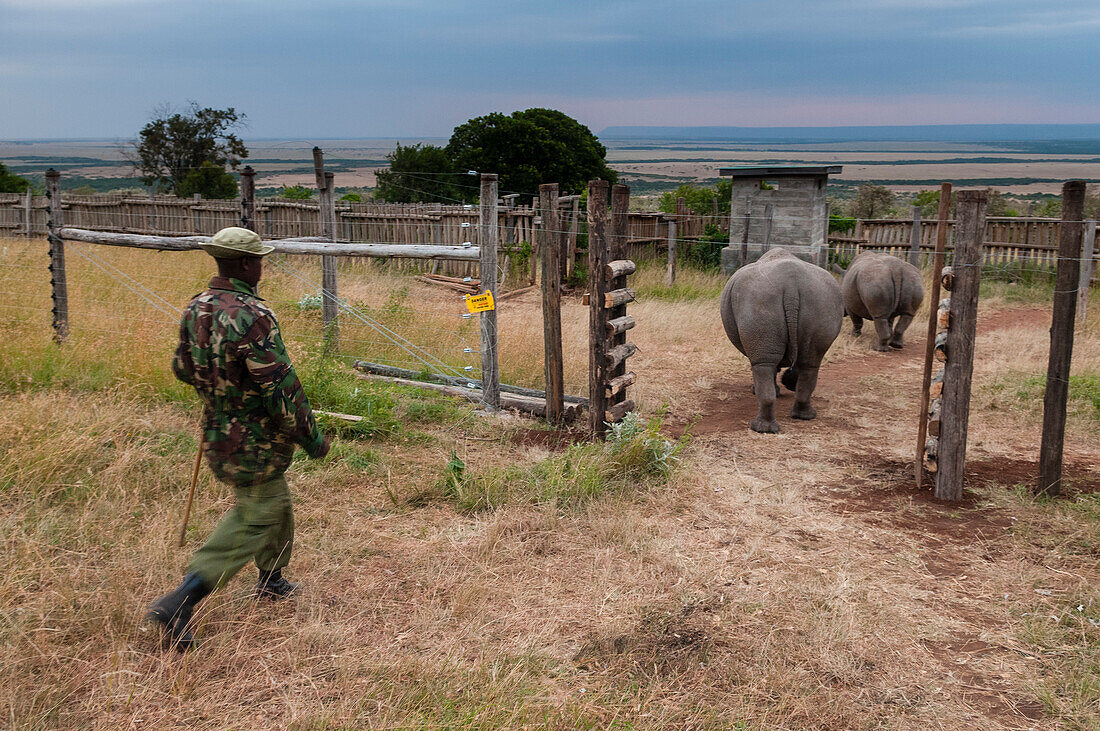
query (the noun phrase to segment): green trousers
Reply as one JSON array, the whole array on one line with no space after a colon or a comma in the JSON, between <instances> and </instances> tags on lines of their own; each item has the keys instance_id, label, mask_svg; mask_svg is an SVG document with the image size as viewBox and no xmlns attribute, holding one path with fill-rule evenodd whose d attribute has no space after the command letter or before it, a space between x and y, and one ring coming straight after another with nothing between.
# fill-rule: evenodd
<instances>
[{"instance_id":1,"label":"green trousers","mask_svg":"<svg viewBox=\"0 0 1100 731\"><path fill-rule=\"evenodd\" d=\"M285 567L289 562L293 545L294 523L289 489L284 476L280 475L275 479L255 485L233 487L237 504L222 519L206 542L194 555L188 568L188 572L197 572L208 586L221 589L249 560L254 560L260 571L271 571Z\"/></svg>"}]
</instances>

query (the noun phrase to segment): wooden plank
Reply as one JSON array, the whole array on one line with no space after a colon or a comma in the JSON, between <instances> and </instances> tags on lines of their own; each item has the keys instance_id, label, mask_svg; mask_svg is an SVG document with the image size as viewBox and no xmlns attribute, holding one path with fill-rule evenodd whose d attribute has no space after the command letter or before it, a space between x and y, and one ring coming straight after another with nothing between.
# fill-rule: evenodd
<instances>
[{"instance_id":1,"label":"wooden plank","mask_svg":"<svg viewBox=\"0 0 1100 731\"><path fill-rule=\"evenodd\" d=\"M636 294L634 290L630 288L624 288L604 293L604 307L609 308L617 308L635 300Z\"/></svg>"},{"instance_id":2,"label":"wooden plank","mask_svg":"<svg viewBox=\"0 0 1100 731\"><path fill-rule=\"evenodd\" d=\"M632 343L623 343L612 348L607 351L605 360L608 371L612 371L623 365L627 358L634 354L638 348ZM612 380L609 377L608 381Z\"/></svg>"},{"instance_id":3,"label":"wooden plank","mask_svg":"<svg viewBox=\"0 0 1100 731\"><path fill-rule=\"evenodd\" d=\"M676 275L676 255L677 229L675 220L669 219L667 226L667 257L666 280L666 286L670 288L674 286Z\"/></svg>"},{"instance_id":4,"label":"wooden plank","mask_svg":"<svg viewBox=\"0 0 1100 731\"><path fill-rule=\"evenodd\" d=\"M1069 381L1073 346L1076 309L1076 289L1080 279L1080 263L1084 233L1083 217L1086 186L1085 180L1064 182L1062 194L1063 202L1052 320L1050 331L1050 348L1044 400L1044 413L1040 452L1038 493L1052 496L1060 494Z\"/></svg>"},{"instance_id":5,"label":"wooden plank","mask_svg":"<svg viewBox=\"0 0 1100 731\"><path fill-rule=\"evenodd\" d=\"M604 414L604 420L608 423L616 423L622 420L627 413L634 410L635 406L633 400L624 400L609 407Z\"/></svg>"},{"instance_id":6,"label":"wooden plank","mask_svg":"<svg viewBox=\"0 0 1100 731\"><path fill-rule=\"evenodd\" d=\"M480 213L480 245L479 272L482 293L491 292L495 295L497 291L497 251L499 238L498 191L498 175L489 173L481 173L479 205ZM497 316L496 309L481 313L480 322L481 337L482 391L485 407L491 411L501 407L499 377Z\"/></svg>"},{"instance_id":7,"label":"wooden plank","mask_svg":"<svg viewBox=\"0 0 1100 731\"><path fill-rule=\"evenodd\" d=\"M636 266L635 262L631 260L618 259L609 262L605 269L605 276L609 279L625 276L636 272Z\"/></svg>"},{"instance_id":8,"label":"wooden plank","mask_svg":"<svg viewBox=\"0 0 1100 731\"><path fill-rule=\"evenodd\" d=\"M564 388L561 309L561 278L560 255L563 239L560 223L558 183L540 185L540 204L543 220L542 273L542 307L544 330L544 367L546 388L545 409L547 420L552 423L560 423L564 409Z\"/></svg>"},{"instance_id":9,"label":"wooden plank","mask_svg":"<svg viewBox=\"0 0 1100 731\"><path fill-rule=\"evenodd\" d=\"M624 333L635 326L635 321L633 317L625 314L624 316L607 320L607 330L609 338L619 334Z\"/></svg>"},{"instance_id":10,"label":"wooden plank","mask_svg":"<svg viewBox=\"0 0 1100 731\"><path fill-rule=\"evenodd\" d=\"M267 240L266 243L274 247L276 253L295 255L333 255L370 258L401 258L436 259L462 261L479 261L480 247L412 245L327 243L319 240L320 236ZM94 231L84 229L65 227L58 232L63 239L97 244L166 251L191 251L200 249L200 243L210 243L211 236L162 236Z\"/></svg>"},{"instance_id":11,"label":"wooden plank","mask_svg":"<svg viewBox=\"0 0 1100 731\"><path fill-rule=\"evenodd\" d=\"M910 235L910 245L908 257L908 262L914 266L919 266L920 249L921 241L921 212L919 207L911 206L912 220L912 229Z\"/></svg>"},{"instance_id":12,"label":"wooden plank","mask_svg":"<svg viewBox=\"0 0 1100 731\"><path fill-rule=\"evenodd\" d=\"M927 422L929 407L929 391L932 374L932 367L941 285L941 277L944 264L952 183L942 183L939 208L938 212L931 292L928 300L929 314L920 398L920 409L918 417L918 427L917 448L915 462L915 482L918 489L922 488Z\"/></svg>"},{"instance_id":13,"label":"wooden plank","mask_svg":"<svg viewBox=\"0 0 1100 731\"><path fill-rule=\"evenodd\" d=\"M628 386L633 385L636 381L636 375L632 370L620 376L612 379L608 383L605 390L605 395L610 398L624 391Z\"/></svg>"},{"instance_id":14,"label":"wooden plank","mask_svg":"<svg viewBox=\"0 0 1100 731\"><path fill-rule=\"evenodd\" d=\"M1082 323L1086 320L1089 291L1095 267L1094 257L1097 228L1097 220L1086 221L1081 256L1081 269L1078 284L1076 320Z\"/></svg>"},{"instance_id":15,"label":"wooden plank","mask_svg":"<svg viewBox=\"0 0 1100 731\"><path fill-rule=\"evenodd\" d=\"M985 221L986 195L984 191L969 190L958 193L958 220L950 312L950 326L947 342L948 362L945 368L941 414L941 433L938 450L938 466L935 495L939 499L958 502L963 496L966 449L971 390L983 237Z\"/></svg>"}]
</instances>

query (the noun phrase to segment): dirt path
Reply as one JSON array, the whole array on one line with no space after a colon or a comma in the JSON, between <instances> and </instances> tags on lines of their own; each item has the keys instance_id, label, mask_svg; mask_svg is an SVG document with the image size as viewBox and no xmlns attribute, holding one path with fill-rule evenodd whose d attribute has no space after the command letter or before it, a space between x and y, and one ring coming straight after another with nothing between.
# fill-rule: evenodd
<instances>
[{"instance_id":1,"label":"dirt path","mask_svg":"<svg viewBox=\"0 0 1100 731\"><path fill-rule=\"evenodd\" d=\"M810 483L798 491L808 510L799 524L803 537L790 561L804 560L812 564L814 551L835 550L820 538L830 533L849 536L845 560L864 562L870 575L901 578L920 595L908 609L914 626L927 630L926 610L945 613L944 632L913 640L912 672L925 674L937 666L944 675L926 679L950 688L951 702L964 704L993 728L1027 728L1043 717L1043 708L1021 682L1021 656L1012 643L990 639L1006 628L1006 617L992 605L992 597L1019 590L1003 569L1018 560L1042 562L1042 558L1006 554L1003 540L1018 520L1003 509L977 501L971 490L962 504L944 504L934 499L928 485L918 491L913 484L911 453L925 340L916 323L904 351L888 353L870 352L867 334L858 342L868 350L841 357L823 366L815 396L820 418L806 423L787 417L793 394L784 391L777 406L782 432L780 436L751 434L747 426L757 409L748 368L702 392L697 414L676 414L675 429L690 428L710 470L738 473L751 469L761 476L783 474L794 463L820 470L817 480L799 474L796 479ZM1037 461L1020 457L1038 450L1033 435L1007 430L995 440L973 430L967 488L1026 484L1038 475ZM979 319L979 339L1009 328L1047 328L1051 317L1048 309L1027 308L992 312ZM1093 471L1088 455L1075 456L1067 449L1065 472L1080 492L1100 491L1100 473ZM820 559L823 571L832 571L830 559ZM1008 453L986 456L994 445ZM1065 592L1073 591L1073 578L1066 581Z\"/></svg>"}]
</instances>

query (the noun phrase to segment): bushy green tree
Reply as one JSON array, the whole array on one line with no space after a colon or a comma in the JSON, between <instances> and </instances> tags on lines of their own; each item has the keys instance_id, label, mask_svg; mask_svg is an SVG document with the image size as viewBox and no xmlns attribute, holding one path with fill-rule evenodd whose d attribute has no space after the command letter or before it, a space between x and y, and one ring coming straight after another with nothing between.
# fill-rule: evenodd
<instances>
[{"instance_id":1,"label":"bushy green tree","mask_svg":"<svg viewBox=\"0 0 1100 731\"><path fill-rule=\"evenodd\" d=\"M294 200L310 200L313 196L313 192L311 189L301 185L294 185L290 186L284 186L279 193L279 197Z\"/></svg>"},{"instance_id":2,"label":"bushy green tree","mask_svg":"<svg viewBox=\"0 0 1100 731\"><path fill-rule=\"evenodd\" d=\"M396 149L386 156L390 163L389 169L377 172L375 197L384 201L398 203L435 202L449 203L473 200L477 194L477 181L457 174L457 169L446 149L432 145L422 145L402 146L399 142Z\"/></svg>"},{"instance_id":3,"label":"bushy green tree","mask_svg":"<svg viewBox=\"0 0 1100 731\"><path fill-rule=\"evenodd\" d=\"M938 216L941 190L922 190L913 198L913 205L919 208L923 219L934 219ZM949 211L949 215L954 216L956 207L956 195L952 193Z\"/></svg>"},{"instance_id":4,"label":"bushy green tree","mask_svg":"<svg viewBox=\"0 0 1100 731\"><path fill-rule=\"evenodd\" d=\"M608 167L605 160L606 149L587 127L561 112L551 109L533 108L508 114L494 113L472 119L455 128L446 149L457 170L472 170L499 173L501 191L537 196L540 183L559 182L561 194L580 193L592 178L617 182L617 174Z\"/></svg>"},{"instance_id":5,"label":"bushy green tree","mask_svg":"<svg viewBox=\"0 0 1100 731\"><path fill-rule=\"evenodd\" d=\"M698 215L714 215L716 202L719 215L729 214L732 189L732 180L718 180L714 187L701 186L693 183L682 184L677 189L663 193L658 201L658 208L663 212L671 214L676 213L676 200L683 197L688 209Z\"/></svg>"},{"instance_id":6,"label":"bushy green tree","mask_svg":"<svg viewBox=\"0 0 1100 731\"><path fill-rule=\"evenodd\" d=\"M868 183L859 186L855 195L849 203L848 216L860 219L872 219L884 217L890 213L894 198L894 194L886 187Z\"/></svg>"},{"instance_id":7,"label":"bushy green tree","mask_svg":"<svg viewBox=\"0 0 1100 731\"><path fill-rule=\"evenodd\" d=\"M134 156L131 161L140 173L144 184L177 193L187 176L207 163L224 170L227 165L235 169L242 159L248 156L248 150L240 139L229 131L244 123L245 117L231 107L224 109L202 108L192 102L188 111L178 112L166 107L157 111L154 118L145 125L133 145ZM214 180L215 184L224 186L224 182Z\"/></svg>"},{"instance_id":8,"label":"bushy green tree","mask_svg":"<svg viewBox=\"0 0 1100 731\"><path fill-rule=\"evenodd\" d=\"M188 172L176 188L176 194L181 197L190 197L197 193L204 198L213 199L228 199L236 197L238 193L238 184L236 178L222 167L206 160L201 166Z\"/></svg>"},{"instance_id":9,"label":"bushy green tree","mask_svg":"<svg viewBox=\"0 0 1100 731\"><path fill-rule=\"evenodd\" d=\"M29 181L25 178L11 173L3 163L0 163L0 193L24 193L29 185Z\"/></svg>"}]
</instances>

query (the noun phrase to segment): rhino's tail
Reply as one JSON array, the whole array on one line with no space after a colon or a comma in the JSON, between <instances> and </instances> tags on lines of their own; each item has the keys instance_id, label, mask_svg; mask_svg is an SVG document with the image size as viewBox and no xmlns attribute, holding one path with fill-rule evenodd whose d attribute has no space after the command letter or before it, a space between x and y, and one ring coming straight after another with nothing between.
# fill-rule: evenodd
<instances>
[{"instance_id":1,"label":"rhino's tail","mask_svg":"<svg viewBox=\"0 0 1100 731\"><path fill-rule=\"evenodd\" d=\"M788 332L788 350L790 354L790 368L795 369L797 365L798 355L799 300L797 291L793 292L783 292L783 309Z\"/></svg>"},{"instance_id":2,"label":"rhino's tail","mask_svg":"<svg viewBox=\"0 0 1100 731\"><path fill-rule=\"evenodd\" d=\"M900 270L895 268L891 273L891 278L894 290L894 299L893 306L888 316L892 318L898 314L904 290L904 278L903 274Z\"/></svg>"}]
</instances>

